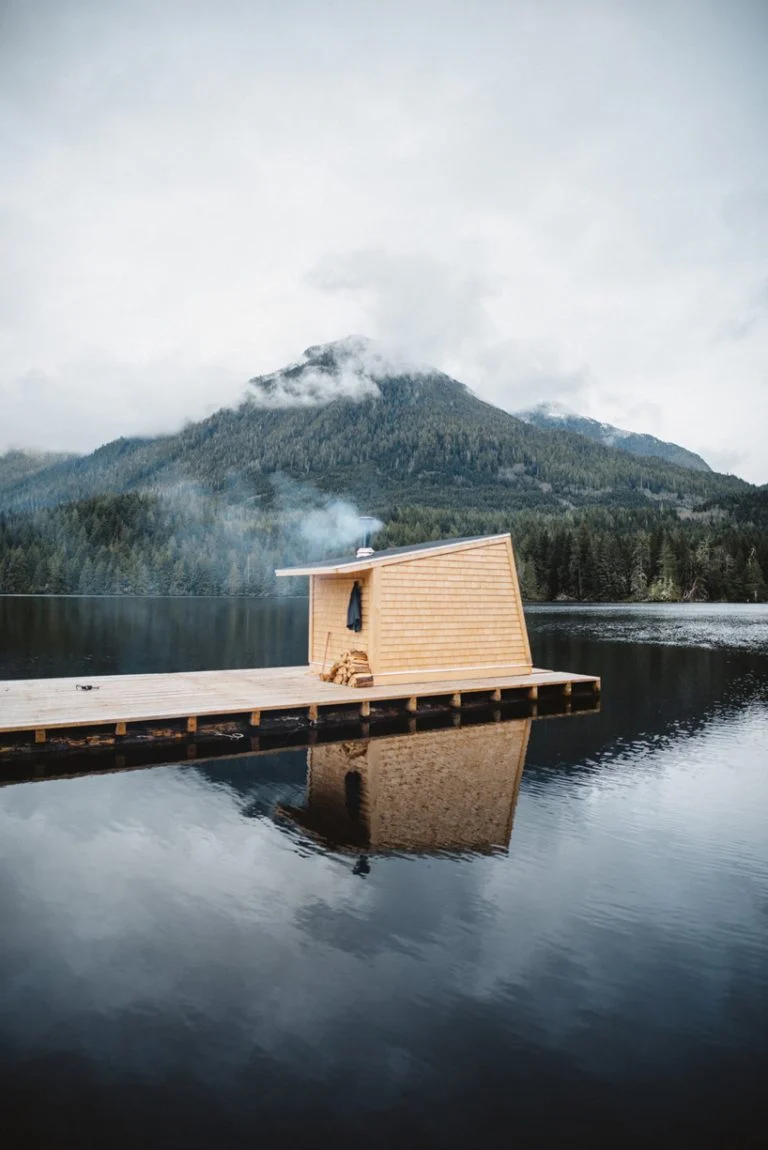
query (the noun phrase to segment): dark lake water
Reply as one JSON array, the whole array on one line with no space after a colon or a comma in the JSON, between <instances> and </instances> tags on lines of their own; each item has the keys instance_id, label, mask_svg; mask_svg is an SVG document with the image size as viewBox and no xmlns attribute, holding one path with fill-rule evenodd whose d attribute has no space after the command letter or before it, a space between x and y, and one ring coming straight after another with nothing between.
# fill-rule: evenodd
<instances>
[{"instance_id":1,"label":"dark lake water","mask_svg":"<svg viewBox=\"0 0 768 1150\"><path fill-rule=\"evenodd\" d=\"M465 726L303 749L0 787L0 1146L282 1147L767 1146L768 1138L768 609L756 606L535 608L527 614L537 665L601 674L604 694L599 714ZM303 663L307 613L304 601L0 598L0 678Z\"/></svg>"}]
</instances>

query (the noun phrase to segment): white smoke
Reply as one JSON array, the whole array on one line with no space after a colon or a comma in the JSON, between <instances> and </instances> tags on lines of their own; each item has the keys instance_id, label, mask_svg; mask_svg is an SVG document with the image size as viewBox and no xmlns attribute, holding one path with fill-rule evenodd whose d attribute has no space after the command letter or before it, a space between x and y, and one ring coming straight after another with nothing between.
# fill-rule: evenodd
<instances>
[{"instance_id":1,"label":"white smoke","mask_svg":"<svg viewBox=\"0 0 768 1150\"><path fill-rule=\"evenodd\" d=\"M253 406L269 409L322 406L339 398L355 402L381 397L378 381L396 375L420 375L434 373L434 368L411 362L400 352L362 336L351 336L333 343L313 346L305 351L301 361L277 372L250 381L248 401Z\"/></svg>"},{"instance_id":2,"label":"white smoke","mask_svg":"<svg viewBox=\"0 0 768 1150\"><path fill-rule=\"evenodd\" d=\"M365 535L372 536L384 526L380 520L363 515L351 500L319 491L315 486L278 473L269 478L275 496L269 501L254 500L246 479L231 475L227 496L210 490L197 482L183 480L152 489L171 515L175 557L183 560L198 579L208 580L228 594L305 594L305 588L285 579L274 580L274 569L345 555L351 558ZM156 590L154 571L148 569L145 575L146 591ZM208 550L205 558L199 559L203 539Z\"/></svg>"},{"instance_id":3,"label":"white smoke","mask_svg":"<svg viewBox=\"0 0 768 1150\"><path fill-rule=\"evenodd\" d=\"M310 510L300 522L300 535L312 550L334 551L352 547L361 541L366 532L372 535L380 530L384 526L380 520L367 517L364 521L356 506L349 501L338 499L331 499L324 506Z\"/></svg>"},{"instance_id":4,"label":"white smoke","mask_svg":"<svg viewBox=\"0 0 768 1150\"><path fill-rule=\"evenodd\" d=\"M385 525L378 519L362 515L357 506L350 499L321 492L310 483L301 483L281 473L276 473L269 478L276 496L271 511L279 517L287 554L293 562L301 562L334 555L350 550L361 542L364 534L374 535Z\"/></svg>"}]
</instances>

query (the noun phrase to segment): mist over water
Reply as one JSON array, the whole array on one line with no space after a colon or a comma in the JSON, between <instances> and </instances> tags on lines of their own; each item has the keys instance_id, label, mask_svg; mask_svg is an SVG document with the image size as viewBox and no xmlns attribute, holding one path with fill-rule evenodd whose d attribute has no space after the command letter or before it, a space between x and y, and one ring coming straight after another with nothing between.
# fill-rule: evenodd
<instances>
[{"instance_id":1,"label":"mist over water","mask_svg":"<svg viewBox=\"0 0 768 1150\"><path fill-rule=\"evenodd\" d=\"M536 663L603 676L599 714L442 729L306 749L0 787L0 1060L10 1145L277 1145L445 1147L572 1145L575 1130L587 1145L757 1146L764 1133L765 1035L768 1031L768 846L765 833L768 670L766 607L534 608L528 614ZM71 674L97 669L135 671L301 662L306 651L305 601L0 599L1 676ZM356 773L361 802L351 801L349 773Z\"/></svg>"}]
</instances>

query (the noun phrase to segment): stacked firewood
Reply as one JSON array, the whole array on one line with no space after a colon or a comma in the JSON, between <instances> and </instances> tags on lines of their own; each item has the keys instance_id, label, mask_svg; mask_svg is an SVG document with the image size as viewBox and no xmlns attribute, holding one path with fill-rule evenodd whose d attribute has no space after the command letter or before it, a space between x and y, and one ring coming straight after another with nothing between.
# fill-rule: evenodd
<instances>
[{"instance_id":1,"label":"stacked firewood","mask_svg":"<svg viewBox=\"0 0 768 1150\"><path fill-rule=\"evenodd\" d=\"M331 667L329 671L322 673L321 678L325 681L355 687L369 687L373 685L373 678L368 660L367 652L360 650L348 650Z\"/></svg>"}]
</instances>

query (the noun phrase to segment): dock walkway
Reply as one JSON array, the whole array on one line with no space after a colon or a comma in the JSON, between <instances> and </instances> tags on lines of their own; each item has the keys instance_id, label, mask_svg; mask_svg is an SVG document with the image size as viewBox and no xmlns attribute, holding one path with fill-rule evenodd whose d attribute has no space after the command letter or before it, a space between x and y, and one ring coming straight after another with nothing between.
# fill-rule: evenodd
<instances>
[{"instance_id":1,"label":"dock walkway","mask_svg":"<svg viewBox=\"0 0 768 1150\"><path fill-rule=\"evenodd\" d=\"M35 743L46 743L49 731L108 729L117 737L126 735L129 724L150 724L173 720L184 720L188 732L196 732L199 719L245 716L256 729L268 716L296 716L311 722L322 721L324 713L355 706L365 718L379 705L402 700L406 710L416 712L420 700L443 700L452 707L462 707L462 697L486 693L495 700L519 696L536 699L540 688L557 690L569 696L574 687L598 693L601 681L596 677L534 668L530 675L497 676L491 679L459 679L447 681L354 688L323 682L305 666L153 674L0 681L0 735L4 737L33 733Z\"/></svg>"}]
</instances>

